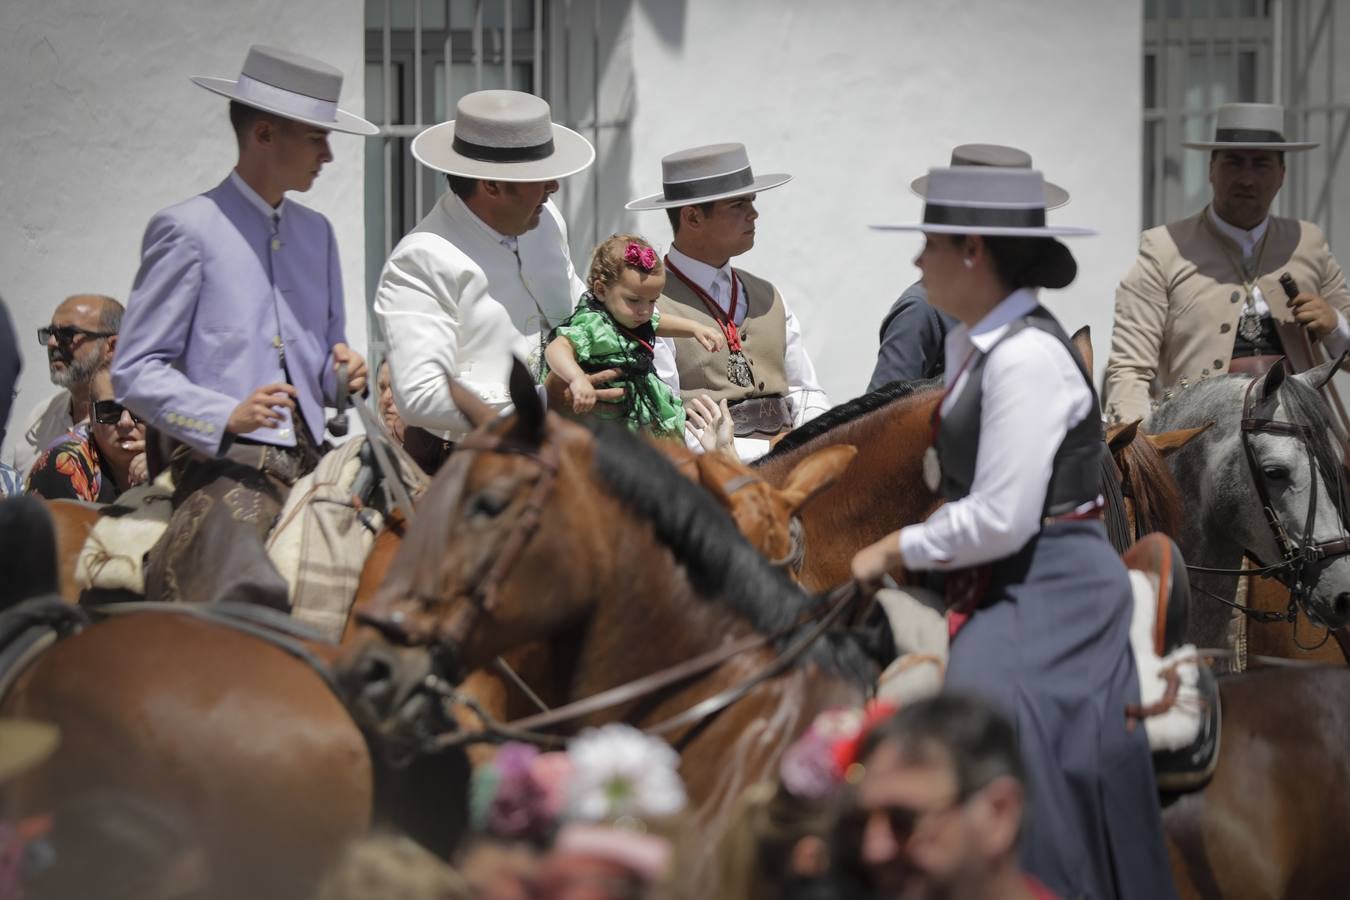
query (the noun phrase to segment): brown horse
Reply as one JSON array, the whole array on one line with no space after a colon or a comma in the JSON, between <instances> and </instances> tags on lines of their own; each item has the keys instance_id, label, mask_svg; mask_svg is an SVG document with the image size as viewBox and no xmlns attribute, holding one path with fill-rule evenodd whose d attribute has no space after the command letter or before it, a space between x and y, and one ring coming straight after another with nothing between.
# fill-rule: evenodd
<instances>
[{"instance_id":1,"label":"brown horse","mask_svg":"<svg viewBox=\"0 0 1350 900\"><path fill-rule=\"evenodd\" d=\"M681 770L691 798L693 822L710 847L731 805L744 787L765 776L789 744L825 705L857 700L877 670L847 638L836 633L812 644L791 666L750 681L778 659L779 649L813 601L747 543L712 498L685 479L655 450L618 428L589 429L542 410L522 370L511 385L516 414L503 421L455 386L456 405L481 427L447 463L422 501L422 514L403 542L389 576L363 617L371 625L339 670L359 716L397 745L409 741L408 722L435 703L423 692L429 678L482 668L500 653L533 641L547 641L551 652L568 659L567 700L594 695L758 634L774 639L747 649L701 675L587 717L573 725L620 719L645 728L661 723L731 686L746 684L747 694L719 714L677 727L668 735L681 751ZM709 876L705 865L687 873L694 883Z\"/></svg>"},{"instance_id":2,"label":"brown horse","mask_svg":"<svg viewBox=\"0 0 1350 900\"><path fill-rule=\"evenodd\" d=\"M363 736L318 668L274 643L197 615L165 611L115 614L52 646L22 672L0 706L0 715L21 715L54 722L63 732L59 751L50 761L11 787L19 815L55 812L57 863L36 896L43 898L114 896L116 892L102 881L102 860L127 854L116 825L100 835L61 826L91 797L113 794L153 808L202 861L212 900L302 897L347 839L365 832L373 819L388 821L448 853L464 817L456 812L463 799L467 768L461 755L449 753L396 770L371 757ZM323 666L335 648L297 642Z\"/></svg>"}]
</instances>

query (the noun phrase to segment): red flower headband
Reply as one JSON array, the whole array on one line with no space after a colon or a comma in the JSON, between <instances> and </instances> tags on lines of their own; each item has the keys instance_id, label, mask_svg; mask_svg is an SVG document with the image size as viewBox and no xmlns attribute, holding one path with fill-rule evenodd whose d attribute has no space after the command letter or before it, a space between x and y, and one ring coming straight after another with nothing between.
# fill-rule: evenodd
<instances>
[{"instance_id":1,"label":"red flower headband","mask_svg":"<svg viewBox=\"0 0 1350 900\"><path fill-rule=\"evenodd\" d=\"M642 246L635 242L628 242L623 258L625 263L645 273L651 273L657 265L658 259L656 252L650 246Z\"/></svg>"}]
</instances>

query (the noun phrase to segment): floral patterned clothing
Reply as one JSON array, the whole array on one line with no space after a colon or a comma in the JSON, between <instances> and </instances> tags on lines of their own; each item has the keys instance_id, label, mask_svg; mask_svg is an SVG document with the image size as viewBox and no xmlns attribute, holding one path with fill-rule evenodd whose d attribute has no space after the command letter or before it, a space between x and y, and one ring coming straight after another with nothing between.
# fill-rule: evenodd
<instances>
[{"instance_id":1,"label":"floral patterned clothing","mask_svg":"<svg viewBox=\"0 0 1350 900\"><path fill-rule=\"evenodd\" d=\"M29 471L26 492L50 499L70 499L109 504L115 500L118 492L111 476L104 473L102 459L93 439L90 425L87 421L78 424L38 455Z\"/></svg>"}]
</instances>

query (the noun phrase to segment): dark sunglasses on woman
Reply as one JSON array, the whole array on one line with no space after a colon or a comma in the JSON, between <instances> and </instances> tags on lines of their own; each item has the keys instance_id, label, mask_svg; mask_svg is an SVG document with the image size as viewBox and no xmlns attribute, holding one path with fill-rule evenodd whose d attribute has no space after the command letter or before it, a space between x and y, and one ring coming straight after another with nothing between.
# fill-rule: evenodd
<instances>
[{"instance_id":1,"label":"dark sunglasses on woman","mask_svg":"<svg viewBox=\"0 0 1350 900\"><path fill-rule=\"evenodd\" d=\"M103 425L114 425L119 424L124 410L130 414L134 423L140 424L143 420L135 414L114 400L102 400L93 402L93 417L96 422Z\"/></svg>"}]
</instances>

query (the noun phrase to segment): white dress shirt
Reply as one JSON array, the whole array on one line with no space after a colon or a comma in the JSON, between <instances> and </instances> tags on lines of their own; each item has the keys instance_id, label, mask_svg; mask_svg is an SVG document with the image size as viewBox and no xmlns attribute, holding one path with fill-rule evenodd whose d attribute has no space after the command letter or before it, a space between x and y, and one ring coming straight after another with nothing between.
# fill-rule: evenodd
<instances>
[{"instance_id":1,"label":"white dress shirt","mask_svg":"<svg viewBox=\"0 0 1350 900\"><path fill-rule=\"evenodd\" d=\"M786 341L785 347L784 372L788 385L788 399L793 418L793 427L798 427L831 408L830 401L820 385L813 365L806 351L799 323L784 298ZM717 302L725 314L730 307L733 272L730 261L718 269L688 256L672 245L667 255L679 270ZM681 388L676 363L676 346L671 338L659 338L654 349L654 372L678 395ZM769 439L737 437L735 441L737 453L743 461L748 462L766 454L771 448ZM738 303L733 322L739 327L743 324L749 304ZM686 431L686 444L697 452L702 449L690 426ZM740 283L737 290L744 297L744 284Z\"/></svg>"},{"instance_id":2,"label":"white dress shirt","mask_svg":"<svg viewBox=\"0 0 1350 900\"><path fill-rule=\"evenodd\" d=\"M1257 252L1257 248L1265 234L1269 223L1269 215L1254 228L1248 231L1232 225L1221 219L1210 204L1207 210L1209 220L1221 234L1225 235L1240 247L1244 259L1251 259ZM1350 347L1350 324L1342 313L1333 307L1337 323L1336 328L1321 339L1331 358L1337 358ZM1263 317L1271 315L1269 306L1258 284L1252 284L1253 308L1256 314Z\"/></svg>"},{"instance_id":3,"label":"white dress shirt","mask_svg":"<svg viewBox=\"0 0 1350 900\"><path fill-rule=\"evenodd\" d=\"M1005 558L1019 551L1041 528L1042 514L1054 457L1070 428L1096 412L1091 391L1065 346L1039 328L1027 327L1005 340L986 358L981 381L983 391L979 448L970 495L943 505L924 522L901 529L899 539L905 567L914 570L964 568ZM962 323L950 331L945 342L949 390L940 407L947 411L967 385L973 352L988 352L1013 322L1037 308L1036 292L1024 288L1009 295L972 328Z\"/></svg>"},{"instance_id":4,"label":"white dress shirt","mask_svg":"<svg viewBox=\"0 0 1350 900\"><path fill-rule=\"evenodd\" d=\"M570 261L565 225L556 207L548 201L537 227L517 238L506 237L485 224L457 195L447 192L413 232L398 243L384 267L374 302L374 314L387 341L393 396L405 423L425 428L455 441L471 430L450 399L447 373L500 412L511 408L509 381L513 357L525 362L536 377L540 369L540 338L569 315L584 288Z\"/></svg>"}]
</instances>

